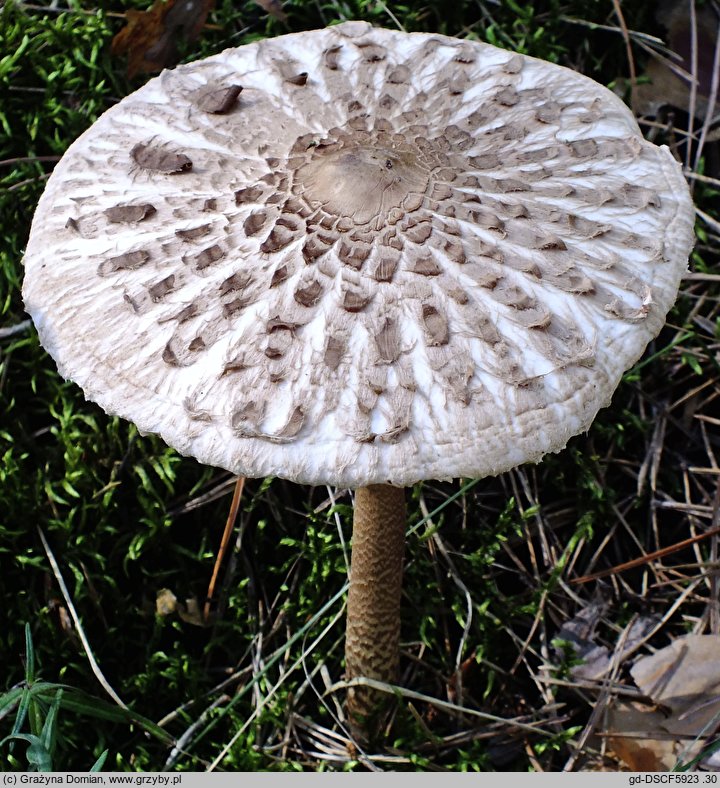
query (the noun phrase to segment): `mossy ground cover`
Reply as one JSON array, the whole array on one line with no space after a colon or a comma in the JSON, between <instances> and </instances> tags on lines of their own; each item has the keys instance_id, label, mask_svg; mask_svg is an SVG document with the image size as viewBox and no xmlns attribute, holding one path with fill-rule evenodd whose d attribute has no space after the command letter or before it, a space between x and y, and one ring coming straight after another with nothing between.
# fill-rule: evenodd
<instances>
[{"instance_id":1,"label":"mossy ground cover","mask_svg":"<svg viewBox=\"0 0 720 788\"><path fill-rule=\"evenodd\" d=\"M657 648L683 632L718 632L716 538L589 583L572 581L670 545L718 525L718 305L717 142L708 141L693 180L695 199L705 215L692 265L702 277L686 281L668 324L589 431L540 464L480 482L425 483L409 493L411 531L407 547L401 693L383 745L363 753L350 743L343 725L342 692L329 689L343 677L343 615L352 510L347 491L303 488L280 480L247 480L208 624L202 625L193 603L202 610L235 482L227 473L198 465L84 400L78 388L60 378L23 312L21 259L35 205L56 159L101 113L149 77L127 77L125 60L111 54L111 42L139 1L25 3L9 0L0 12L0 692L0 736L36 736L2 742L0 764L6 768L87 769L100 759L106 769L270 770L394 768L451 770L618 768L592 712L626 687L627 663L619 659L609 684L574 679L575 652L558 641L562 625L592 604L600 610L596 641L615 654L624 631L638 619L657 622L646 644ZM324 26L340 19L365 19L379 25L474 38L572 67L620 91L630 73L628 51L640 76L648 59L645 37L665 35L648 2L614 3L605 0L554 2L285 2L282 20L265 12L272 4L218 0L196 42L179 41L179 57L191 60L262 37ZM686 157L687 116L670 111L642 128ZM102 685L99 675L130 709L122 712ZM58 585L61 573L81 629Z\"/></svg>"}]
</instances>

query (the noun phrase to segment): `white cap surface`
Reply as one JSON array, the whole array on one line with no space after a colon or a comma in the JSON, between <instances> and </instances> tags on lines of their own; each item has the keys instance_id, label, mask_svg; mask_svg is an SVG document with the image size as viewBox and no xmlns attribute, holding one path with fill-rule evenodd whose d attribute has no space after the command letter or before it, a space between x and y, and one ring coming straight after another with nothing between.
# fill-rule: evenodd
<instances>
[{"instance_id":1,"label":"white cap surface","mask_svg":"<svg viewBox=\"0 0 720 788\"><path fill-rule=\"evenodd\" d=\"M668 150L644 141L630 111L607 89L568 69L485 45L435 35L405 34L347 22L336 27L253 43L164 73L108 111L71 146L53 173L37 209L25 261L25 304L62 375L79 383L87 397L197 459L251 477L275 475L301 482L352 486L495 474L563 447L571 436L587 429L626 371L661 328L685 271L693 237L693 209L682 171Z\"/></svg>"}]
</instances>

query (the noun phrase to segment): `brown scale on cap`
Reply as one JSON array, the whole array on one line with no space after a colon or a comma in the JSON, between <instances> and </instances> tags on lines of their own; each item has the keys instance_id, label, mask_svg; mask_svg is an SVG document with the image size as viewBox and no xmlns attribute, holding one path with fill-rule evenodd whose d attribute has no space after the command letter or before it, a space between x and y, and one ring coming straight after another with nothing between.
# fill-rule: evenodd
<instances>
[{"instance_id":1,"label":"brown scale on cap","mask_svg":"<svg viewBox=\"0 0 720 788\"><path fill-rule=\"evenodd\" d=\"M203 90L196 100L196 105L203 111L214 114L225 114L236 108L237 100L242 90L240 85L233 84L225 87L213 88Z\"/></svg>"},{"instance_id":2,"label":"brown scale on cap","mask_svg":"<svg viewBox=\"0 0 720 788\"><path fill-rule=\"evenodd\" d=\"M155 209L153 205L149 203L144 203L136 205L119 205L106 209L104 213L110 223L125 223L130 224L140 222L155 213Z\"/></svg>"},{"instance_id":3,"label":"brown scale on cap","mask_svg":"<svg viewBox=\"0 0 720 788\"><path fill-rule=\"evenodd\" d=\"M192 169L192 160L183 153L165 149L155 145L142 143L138 143L130 150L130 155L133 161L142 169L163 174L170 174L186 172Z\"/></svg>"}]
</instances>

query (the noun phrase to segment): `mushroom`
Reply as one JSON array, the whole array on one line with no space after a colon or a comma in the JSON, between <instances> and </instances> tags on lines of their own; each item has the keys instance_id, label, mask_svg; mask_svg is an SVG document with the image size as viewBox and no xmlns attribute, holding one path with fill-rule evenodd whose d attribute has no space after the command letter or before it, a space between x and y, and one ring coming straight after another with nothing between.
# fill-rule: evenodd
<instances>
[{"instance_id":1,"label":"mushroom","mask_svg":"<svg viewBox=\"0 0 720 788\"><path fill-rule=\"evenodd\" d=\"M24 303L61 374L79 383L88 399L160 436L181 453L249 477L278 476L305 484L329 484L356 489L347 632L347 676L393 681L397 670L405 512L403 487L421 480L492 476L560 449L608 404L620 377L658 333L676 296L693 241L693 210L681 168L667 149L645 142L630 111L610 91L571 70L483 44L436 35L402 33L353 22L257 42L165 72L108 111L66 151L40 199L25 257ZM350 693L352 719L361 721L375 706L378 693L358 685Z\"/></svg>"}]
</instances>

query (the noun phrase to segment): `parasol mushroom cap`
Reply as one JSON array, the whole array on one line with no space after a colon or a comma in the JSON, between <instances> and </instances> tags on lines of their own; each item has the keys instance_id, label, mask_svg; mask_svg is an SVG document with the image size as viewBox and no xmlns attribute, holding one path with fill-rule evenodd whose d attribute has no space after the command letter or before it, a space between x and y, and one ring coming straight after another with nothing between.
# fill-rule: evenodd
<instances>
[{"instance_id":1,"label":"parasol mushroom cap","mask_svg":"<svg viewBox=\"0 0 720 788\"><path fill-rule=\"evenodd\" d=\"M562 448L570 437L587 429L622 377L659 331L676 296L693 242L693 211L686 181L668 149L645 142L631 113L610 91L571 70L489 46L436 35L402 33L354 23L261 41L165 72L108 111L70 147L50 178L37 210L25 257L25 304L62 375L79 383L88 398L198 460L252 477L274 475L301 482L350 486L493 475Z\"/></svg>"}]
</instances>

